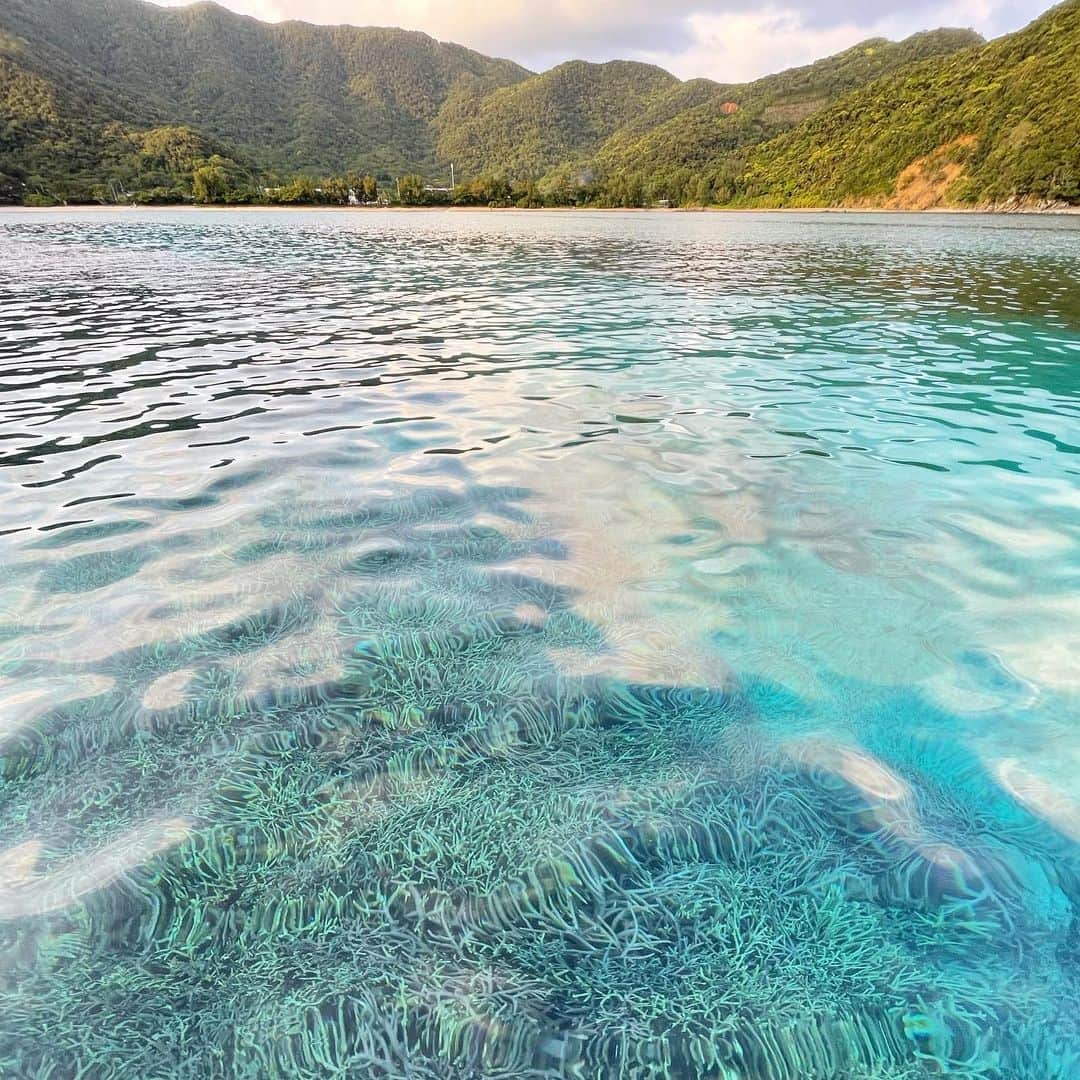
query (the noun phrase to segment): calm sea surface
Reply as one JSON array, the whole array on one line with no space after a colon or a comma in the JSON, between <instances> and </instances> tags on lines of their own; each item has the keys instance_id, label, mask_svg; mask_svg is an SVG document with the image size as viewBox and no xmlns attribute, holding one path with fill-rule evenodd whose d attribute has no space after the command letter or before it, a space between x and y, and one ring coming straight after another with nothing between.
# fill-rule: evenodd
<instances>
[{"instance_id":1,"label":"calm sea surface","mask_svg":"<svg viewBox=\"0 0 1080 1080\"><path fill-rule=\"evenodd\" d=\"M1080 219L824 215L124 212L0 215L0 1075L7 1077L711 1078L735 1080L970 1078L1075 1080L1080 1062Z\"/></svg>"}]
</instances>

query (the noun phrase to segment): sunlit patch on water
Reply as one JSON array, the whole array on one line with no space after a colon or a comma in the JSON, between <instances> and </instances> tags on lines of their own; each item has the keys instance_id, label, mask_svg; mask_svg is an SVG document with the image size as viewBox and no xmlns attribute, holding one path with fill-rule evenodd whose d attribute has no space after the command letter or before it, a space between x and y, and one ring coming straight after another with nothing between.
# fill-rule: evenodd
<instances>
[{"instance_id":1,"label":"sunlit patch on water","mask_svg":"<svg viewBox=\"0 0 1080 1080\"><path fill-rule=\"evenodd\" d=\"M16 1076L715 1077L731 1080L954 1077L1040 1080L1080 1075L1080 749L1078 699L1080 232L1073 221L785 216L188 214L0 215L0 1074Z\"/></svg>"}]
</instances>

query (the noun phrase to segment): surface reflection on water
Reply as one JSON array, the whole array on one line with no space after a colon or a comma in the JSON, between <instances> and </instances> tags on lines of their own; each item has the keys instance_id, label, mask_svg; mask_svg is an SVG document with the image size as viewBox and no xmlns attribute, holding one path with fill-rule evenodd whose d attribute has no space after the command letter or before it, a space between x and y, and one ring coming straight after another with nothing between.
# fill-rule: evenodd
<instances>
[{"instance_id":1,"label":"surface reflection on water","mask_svg":"<svg viewBox=\"0 0 1080 1080\"><path fill-rule=\"evenodd\" d=\"M1079 917L1080 375L1080 222L943 217L140 212L0 216L0 1073L20 1076L799 1077L1071 1077L1080 1072Z\"/></svg>"}]
</instances>

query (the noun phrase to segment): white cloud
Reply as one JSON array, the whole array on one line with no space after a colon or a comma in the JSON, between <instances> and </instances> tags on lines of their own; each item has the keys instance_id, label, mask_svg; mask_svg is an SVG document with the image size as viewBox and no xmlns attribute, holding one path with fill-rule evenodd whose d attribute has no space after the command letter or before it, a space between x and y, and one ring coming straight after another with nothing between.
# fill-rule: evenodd
<instances>
[{"instance_id":1,"label":"white cloud","mask_svg":"<svg viewBox=\"0 0 1080 1080\"><path fill-rule=\"evenodd\" d=\"M687 49L673 53L657 52L650 58L682 78L705 76L723 82L741 82L791 67L798 66L840 51L875 33L865 27L856 27L849 23L827 28L810 29L800 23L796 12L782 10L767 10L757 13L707 14L693 15L689 21L693 31L693 44Z\"/></svg>"},{"instance_id":2,"label":"white cloud","mask_svg":"<svg viewBox=\"0 0 1080 1080\"><path fill-rule=\"evenodd\" d=\"M679 50L642 50L639 55L665 67L683 79L702 75L724 82L739 82L807 63L841 51L873 36L897 40L924 29L940 26L972 27L988 37L1020 26L1038 14L1039 4L1035 4L1012 24L995 19L994 5L983 0L957 0L936 6L932 19L916 4L907 10L876 13L870 4L855 18L850 4L844 17L825 19L819 9L809 19L806 12L790 7L764 7L753 11L707 12L693 13L686 19L691 44Z\"/></svg>"},{"instance_id":3,"label":"white cloud","mask_svg":"<svg viewBox=\"0 0 1080 1080\"><path fill-rule=\"evenodd\" d=\"M902 37L917 31L943 25L973 27L988 37L1020 27L1048 6L1046 0L872 0L856 6L848 0L783 0L763 7L752 0L627 0L547 0L542 5L530 0L255 0L224 0L225 7L266 20L299 19L328 24L393 25L424 31L442 40L454 41L493 55L508 56L538 71L569 58L600 60L631 57L661 64L681 77L707 76L722 81L740 81L817 59L871 36Z\"/></svg>"}]
</instances>

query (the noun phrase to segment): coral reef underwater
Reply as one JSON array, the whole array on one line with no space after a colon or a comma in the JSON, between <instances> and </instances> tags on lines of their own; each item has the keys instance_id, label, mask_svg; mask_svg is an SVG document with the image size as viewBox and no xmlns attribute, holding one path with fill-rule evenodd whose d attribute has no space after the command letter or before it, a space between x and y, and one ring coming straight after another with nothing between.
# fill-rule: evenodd
<instances>
[{"instance_id":1,"label":"coral reef underwater","mask_svg":"<svg viewBox=\"0 0 1080 1080\"><path fill-rule=\"evenodd\" d=\"M462 495L421 487L409 495L330 509L303 500L265 512L260 533L231 553L237 567L295 556L326 561L323 589L88 661L48 663L7 649L3 673L12 680L99 676L102 692L60 701L0 734L0 1075L18 1077L666 1078L907 1080L925 1076L1062 1079L1080 1074L1080 862L1074 841L1005 793L980 762L948 740L949 716L913 691L833 680L825 705L742 671L721 686L657 685L565 672L558 657L607 649L602 631L576 614L573 594L514 568L517 558L561 559L559 542L518 536L519 492L473 485ZM78 596L136 572L156 550L136 527L116 526L109 554L71 553L50 540L34 570L41 594ZM812 714L841 702L851 724L847 743L817 739ZM322 640L317 663L290 642ZM256 659L270 655L276 665L260 680Z\"/></svg>"}]
</instances>

